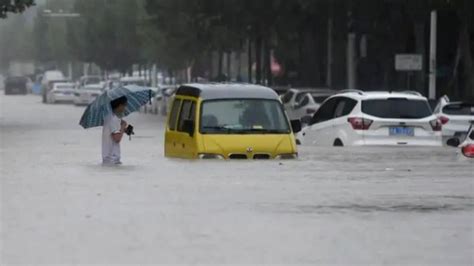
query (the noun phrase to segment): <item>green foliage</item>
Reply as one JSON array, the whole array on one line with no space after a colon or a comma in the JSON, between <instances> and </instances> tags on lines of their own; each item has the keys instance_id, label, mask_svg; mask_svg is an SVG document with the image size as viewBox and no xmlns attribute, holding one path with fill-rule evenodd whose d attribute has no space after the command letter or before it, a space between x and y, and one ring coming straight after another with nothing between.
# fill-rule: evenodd
<instances>
[{"instance_id":1,"label":"green foliage","mask_svg":"<svg viewBox=\"0 0 474 266\"><path fill-rule=\"evenodd\" d=\"M9 13L18 13L23 12L27 8L33 5L34 5L35 1L33 0L0 0L0 18L6 18L8 12Z\"/></svg>"},{"instance_id":2,"label":"green foliage","mask_svg":"<svg viewBox=\"0 0 474 266\"><path fill-rule=\"evenodd\" d=\"M74 12L81 14L80 18L68 23L69 27L68 42L71 48L73 55L80 61L95 63L105 70L117 70L123 72L127 71L140 57L140 52L142 45L142 41L139 34L140 18L140 10L139 1L121 0L108 1L106 0L82 0L75 2L74 8Z\"/></svg>"}]
</instances>

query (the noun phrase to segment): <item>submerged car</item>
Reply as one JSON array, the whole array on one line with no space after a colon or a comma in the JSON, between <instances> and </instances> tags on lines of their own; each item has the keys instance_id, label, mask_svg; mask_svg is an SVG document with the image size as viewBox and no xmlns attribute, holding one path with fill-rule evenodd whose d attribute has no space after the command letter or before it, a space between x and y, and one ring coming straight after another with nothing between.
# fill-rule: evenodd
<instances>
[{"instance_id":1,"label":"submerged car","mask_svg":"<svg viewBox=\"0 0 474 266\"><path fill-rule=\"evenodd\" d=\"M100 84L92 84L90 85L86 85L78 88L75 92L73 101L75 105L87 105L93 102L96 98L102 94L104 90L104 86Z\"/></svg>"},{"instance_id":2,"label":"submerged car","mask_svg":"<svg viewBox=\"0 0 474 266\"><path fill-rule=\"evenodd\" d=\"M467 134L464 141L461 144L461 141L456 137L452 138L447 141L448 146L456 147L461 149L462 154L466 157L470 158L474 158L474 122L471 122L471 124Z\"/></svg>"},{"instance_id":3,"label":"submerged car","mask_svg":"<svg viewBox=\"0 0 474 266\"><path fill-rule=\"evenodd\" d=\"M297 132L302 128L298 120L290 123L278 96L272 89L255 85L233 84L188 84L180 87L176 92L168 118L165 136L165 157L199 159L290 159L297 158L297 148L293 132Z\"/></svg>"},{"instance_id":4,"label":"submerged car","mask_svg":"<svg viewBox=\"0 0 474 266\"><path fill-rule=\"evenodd\" d=\"M74 99L75 85L74 83L55 83L52 88L52 90L48 92L47 98L47 102L53 104L59 102L70 102L72 103Z\"/></svg>"},{"instance_id":5,"label":"submerged car","mask_svg":"<svg viewBox=\"0 0 474 266\"><path fill-rule=\"evenodd\" d=\"M378 92L346 91L327 99L313 117L308 127L304 128L298 137L298 141L304 145L329 146L362 146L366 145L413 146L441 146L441 123L437 117L433 115L430 107L426 98L415 92Z\"/></svg>"},{"instance_id":6,"label":"submerged car","mask_svg":"<svg viewBox=\"0 0 474 266\"><path fill-rule=\"evenodd\" d=\"M474 121L474 103L462 102L463 101L455 102L451 102L447 96L443 96L438 105L435 109L434 114L439 118L443 125L442 136L443 134L443 142L452 138L457 138L461 140L465 138L472 122Z\"/></svg>"},{"instance_id":7,"label":"submerged car","mask_svg":"<svg viewBox=\"0 0 474 266\"><path fill-rule=\"evenodd\" d=\"M317 111L325 100L331 96L335 94L335 91L321 91L319 92L314 92L306 93L297 105L289 110L287 110L288 114L291 119L300 119L304 124L308 124L313 116Z\"/></svg>"},{"instance_id":8,"label":"submerged car","mask_svg":"<svg viewBox=\"0 0 474 266\"><path fill-rule=\"evenodd\" d=\"M301 119L301 116L294 111L299 107L301 102L305 96L309 93L314 94L320 93L332 95L334 91L327 88L291 88L286 93L280 96L281 100L288 115L292 119Z\"/></svg>"},{"instance_id":9,"label":"submerged car","mask_svg":"<svg viewBox=\"0 0 474 266\"><path fill-rule=\"evenodd\" d=\"M26 95L28 92L28 78L24 77L7 77L4 82L4 91L5 95Z\"/></svg>"}]
</instances>

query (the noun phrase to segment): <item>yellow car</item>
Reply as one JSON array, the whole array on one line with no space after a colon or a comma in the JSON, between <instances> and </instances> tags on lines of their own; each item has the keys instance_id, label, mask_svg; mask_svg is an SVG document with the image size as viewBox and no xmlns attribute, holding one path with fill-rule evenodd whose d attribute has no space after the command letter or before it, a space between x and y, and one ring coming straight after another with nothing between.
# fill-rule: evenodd
<instances>
[{"instance_id":1,"label":"yellow car","mask_svg":"<svg viewBox=\"0 0 474 266\"><path fill-rule=\"evenodd\" d=\"M278 96L272 89L261 86L241 84L190 84L179 87L168 116L165 137L165 156L173 158L196 159L290 159L297 158L297 149L294 134L301 130L301 124L299 120L289 121Z\"/></svg>"}]
</instances>

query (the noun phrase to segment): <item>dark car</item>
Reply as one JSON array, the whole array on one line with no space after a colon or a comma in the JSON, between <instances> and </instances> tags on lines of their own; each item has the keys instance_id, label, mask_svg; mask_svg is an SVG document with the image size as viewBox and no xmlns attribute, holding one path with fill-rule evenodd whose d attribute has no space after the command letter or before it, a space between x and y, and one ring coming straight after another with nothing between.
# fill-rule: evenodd
<instances>
[{"instance_id":1,"label":"dark car","mask_svg":"<svg viewBox=\"0 0 474 266\"><path fill-rule=\"evenodd\" d=\"M25 77L8 77L5 81L5 95L26 95L28 92L27 85L29 80Z\"/></svg>"}]
</instances>

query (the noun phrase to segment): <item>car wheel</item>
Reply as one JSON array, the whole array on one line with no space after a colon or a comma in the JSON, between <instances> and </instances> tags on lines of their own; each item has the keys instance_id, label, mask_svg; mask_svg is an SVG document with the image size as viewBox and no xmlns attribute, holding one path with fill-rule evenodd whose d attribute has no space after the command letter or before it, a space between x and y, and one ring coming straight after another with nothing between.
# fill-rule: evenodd
<instances>
[{"instance_id":1,"label":"car wheel","mask_svg":"<svg viewBox=\"0 0 474 266\"><path fill-rule=\"evenodd\" d=\"M343 142L339 139L336 139L334 142L333 146L336 147L342 147L344 146Z\"/></svg>"}]
</instances>

